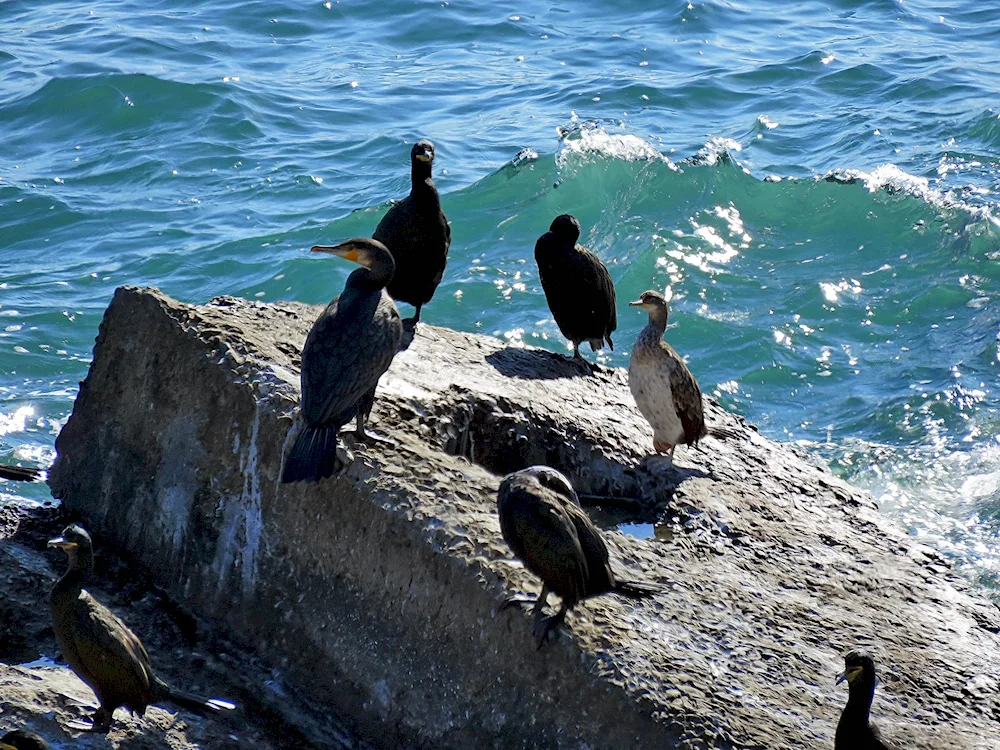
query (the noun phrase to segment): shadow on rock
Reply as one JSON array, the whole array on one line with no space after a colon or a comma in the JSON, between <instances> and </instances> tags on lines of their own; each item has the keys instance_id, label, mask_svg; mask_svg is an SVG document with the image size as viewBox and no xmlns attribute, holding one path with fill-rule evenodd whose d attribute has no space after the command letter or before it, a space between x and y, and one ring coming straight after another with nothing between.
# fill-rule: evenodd
<instances>
[{"instance_id":1,"label":"shadow on rock","mask_svg":"<svg viewBox=\"0 0 1000 750\"><path fill-rule=\"evenodd\" d=\"M405 351L410 347L414 340L416 333L415 325L413 326L408 326L404 324L403 333L396 353Z\"/></svg>"},{"instance_id":2,"label":"shadow on rock","mask_svg":"<svg viewBox=\"0 0 1000 750\"><path fill-rule=\"evenodd\" d=\"M593 371L589 364L548 351L537 349L525 349L513 347L508 347L486 356L485 361L504 376L515 378L537 380L581 377L591 375Z\"/></svg>"},{"instance_id":3,"label":"shadow on rock","mask_svg":"<svg viewBox=\"0 0 1000 750\"><path fill-rule=\"evenodd\" d=\"M670 463L667 458L658 454L650 454L641 460L639 467L653 477L665 479L671 485L675 487L689 478L715 478L711 472L700 468L681 466Z\"/></svg>"}]
</instances>

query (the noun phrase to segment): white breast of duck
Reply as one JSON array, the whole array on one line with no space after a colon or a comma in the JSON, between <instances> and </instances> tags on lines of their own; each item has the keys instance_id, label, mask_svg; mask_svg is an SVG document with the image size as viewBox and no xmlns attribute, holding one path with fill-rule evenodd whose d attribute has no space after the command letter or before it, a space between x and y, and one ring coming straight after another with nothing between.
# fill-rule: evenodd
<instances>
[{"instance_id":1,"label":"white breast of duck","mask_svg":"<svg viewBox=\"0 0 1000 750\"><path fill-rule=\"evenodd\" d=\"M639 411L654 430L654 449L665 452L684 441L684 430L675 401L671 386L671 371L681 363L673 353L661 344L662 329L650 323L641 331L632 350L629 367L629 386Z\"/></svg>"}]
</instances>

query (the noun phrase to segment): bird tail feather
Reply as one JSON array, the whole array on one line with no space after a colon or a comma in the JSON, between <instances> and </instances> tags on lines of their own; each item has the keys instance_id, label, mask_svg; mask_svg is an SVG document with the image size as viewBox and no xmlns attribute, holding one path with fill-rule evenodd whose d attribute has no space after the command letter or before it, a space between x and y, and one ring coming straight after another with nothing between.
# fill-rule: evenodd
<instances>
[{"instance_id":1,"label":"bird tail feather","mask_svg":"<svg viewBox=\"0 0 1000 750\"><path fill-rule=\"evenodd\" d=\"M621 580L616 581L614 591L617 593L633 599L642 599L651 597L664 591L664 587L658 584L640 581Z\"/></svg>"},{"instance_id":2,"label":"bird tail feather","mask_svg":"<svg viewBox=\"0 0 1000 750\"><path fill-rule=\"evenodd\" d=\"M337 437L340 427L304 425L287 456L281 478L282 484L300 481L315 481L332 475L339 466L337 455Z\"/></svg>"},{"instance_id":3,"label":"bird tail feather","mask_svg":"<svg viewBox=\"0 0 1000 750\"><path fill-rule=\"evenodd\" d=\"M156 694L153 702L168 701L179 707L204 715L217 714L236 709L235 704L219 699L206 699L175 689L158 678L154 678Z\"/></svg>"}]
</instances>

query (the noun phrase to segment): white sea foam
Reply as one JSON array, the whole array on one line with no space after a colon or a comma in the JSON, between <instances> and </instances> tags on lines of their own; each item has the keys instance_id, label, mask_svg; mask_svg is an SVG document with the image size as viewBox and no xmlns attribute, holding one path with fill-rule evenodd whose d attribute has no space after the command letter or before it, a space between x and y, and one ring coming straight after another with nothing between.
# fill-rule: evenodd
<instances>
[{"instance_id":1,"label":"white sea foam","mask_svg":"<svg viewBox=\"0 0 1000 750\"><path fill-rule=\"evenodd\" d=\"M830 181L846 183L861 182L871 194L883 190L892 193L903 193L919 199L933 206L963 209L975 217L987 220L1000 228L1000 219L994 216L988 207L973 205L965 201L954 191L941 189L932 185L929 179L911 174L892 163L885 163L869 171L857 169L833 170L822 178Z\"/></svg>"},{"instance_id":2,"label":"white sea foam","mask_svg":"<svg viewBox=\"0 0 1000 750\"><path fill-rule=\"evenodd\" d=\"M594 123L578 123L574 121L571 127L558 129L564 145L557 156L557 166L564 167L571 156L595 154L600 156L613 158L631 162L644 161L658 161L675 168L668 158L647 141L637 136L625 133L609 133L604 127Z\"/></svg>"},{"instance_id":3,"label":"white sea foam","mask_svg":"<svg viewBox=\"0 0 1000 750\"><path fill-rule=\"evenodd\" d=\"M696 164L708 166L714 166L722 159L731 156L731 152L738 152L742 151L742 145L738 142L730 138L722 137L711 137L693 158L691 161Z\"/></svg>"}]
</instances>

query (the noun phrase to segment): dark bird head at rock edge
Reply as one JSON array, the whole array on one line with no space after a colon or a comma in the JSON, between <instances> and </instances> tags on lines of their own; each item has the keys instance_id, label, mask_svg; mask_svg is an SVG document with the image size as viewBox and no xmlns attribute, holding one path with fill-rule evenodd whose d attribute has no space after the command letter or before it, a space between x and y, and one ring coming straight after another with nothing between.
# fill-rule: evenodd
<instances>
[{"instance_id":1,"label":"dark bird head at rock edge","mask_svg":"<svg viewBox=\"0 0 1000 750\"><path fill-rule=\"evenodd\" d=\"M91 538L88 532L81 526L77 524L73 524L64 528L60 536L48 540L47 546L51 548L58 548L68 552L76 549L82 547L88 548L92 546Z\"/></svg>"},{"instance_id":2,"label":"dark bird head at rock edge","mask_svg":"<svg viewBox=\"0 0 1000 750\"><path fill-rule=\"evenodd\" d=\"M576 243L580 236L581 232L581 226L576 217L570 214L563 214L556 217L552 222L550 226L549 231L553 234L572 243Z\"/></svg>"},{"instance_id":3,"label":"dark bird head at rock edge","mask_svg":"<svg viewBox=\"0 0 1000 750\"><path fill-rule=\"evenodd\" d=\"M383 243L369 238L354 238L336 245L316 245L311 248L311 252L333 254L358 264L366 268L371 268L377 263L384 263L387 257L391 259L391 254Z\"/></svg>"},{"instance_id":4,"label":"dark bird head at rock edge","mask_svg":"<svg viewBox=\"0 0 1000 750\"><path fill-rule=\"evenodd\" d=\"M411 151L411 161L417 161L429 164L433 162L435 154L435 149L433 143L427 140L422 139L415 143Z\"/></svg>"},{"instance_id":5,"label":"dark bird head at rock edge","mask_svg":"<svg viewBox=\"0 0 1000 750\"><path fill-rule=\"evenodd\" d=\"M515 473L520 473L534 477L541 485L555 492L564 496L578 507L582 507L575 491L566 476L560 472L550 467L542 465L534 465Z\"/></svg>"},{"instance_id":6,"label":"dark bird head at rock edge","mask_svg":"<svg viewBox=\"0 0 1000 750\"><path fill-rule=\"evenodd\" d=\"M638 307L650 313L660 310L668 310L668 301L661 293L651 290L647 290L641 294L639 299L634 301L629 302L629 306Z\"/></svg>"},{"instance_id":7,"label":"dark bird head at rock edge","mask_svg":"<svg viewBox=\"0 0 1000 750\"><path fill-rule=\"evenodd\" d=\"M875 682L875 669L873 657L866 651L859 649L854 649L845 654L845 670L838 676L837 684L846 681L850 687L863 682Z\"/></svg>"}]
</instances>

